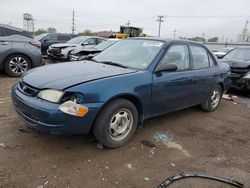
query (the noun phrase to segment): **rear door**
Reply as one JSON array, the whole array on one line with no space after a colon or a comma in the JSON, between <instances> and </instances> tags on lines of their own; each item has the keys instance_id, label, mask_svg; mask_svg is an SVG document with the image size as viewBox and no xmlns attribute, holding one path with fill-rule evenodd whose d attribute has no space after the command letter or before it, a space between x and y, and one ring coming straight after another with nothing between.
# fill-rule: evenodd
<instances>
[{"instance_id":1,"label":"rear door","mask_svg":"<svg viewBox=\"0 0 250 188\"><path fill-rule=\"evenodd\" d=\"M5 57L7 56L5 55L4 55L6 51L12 48L12 43L10 41L3 39L8 37L1 37L0 42L0 63L3 62Z\"/></svg>"},{"instance_id":2,"label":"rear door","mask_svg":"<svg viewBox=\"0 0 250 188\"><path fill-rule=\"evenodd\" d=\"M153 73L152 93L151 104L151 110L150 112L153 116L180 109L190 106L194 103L193 88L193 77L191 69L190 57L188 45L185 43L174 44L168 48L168 49L158 66L165 63L175 64L179 68L174 72L169 72Z\"/></svg>"},{"instance_id":3,"label":"rear door","mask_svg":"<svg viewBox=\"0 0 250 188\"><path fill-rule=\"evenodd\" d=\"M198 104L204 102L207 98L212 88L216 83L216 78L220 75L216 75L215 64L214 60L213 59L207 50L203 46L199 45L191 44L190 47L192 67L193 83L193 88L195 92L192 94L195 96L196 100L196 104Z\"/></svg>"}]
</instances>

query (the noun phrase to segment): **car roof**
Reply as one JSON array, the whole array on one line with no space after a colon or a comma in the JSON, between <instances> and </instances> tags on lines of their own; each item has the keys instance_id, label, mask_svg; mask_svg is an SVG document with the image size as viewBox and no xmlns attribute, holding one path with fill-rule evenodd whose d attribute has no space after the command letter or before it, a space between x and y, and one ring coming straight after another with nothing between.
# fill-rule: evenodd
<instances>
[{"instance_id":1,"label":"car roof","mask_svg":"<svg viewBox=\"0 0 250 188\"><path fill-rule=\"evenodd\" d=\"M188 40L182 39L173 39L169 38L153 37L135 37L133 38L126 38L129 39L140 39L149 40L162 41L167 43L178 42L186 42L194 44L197 44L204 45L200 42L196 42Z\"/></svg>"}]
</instances>

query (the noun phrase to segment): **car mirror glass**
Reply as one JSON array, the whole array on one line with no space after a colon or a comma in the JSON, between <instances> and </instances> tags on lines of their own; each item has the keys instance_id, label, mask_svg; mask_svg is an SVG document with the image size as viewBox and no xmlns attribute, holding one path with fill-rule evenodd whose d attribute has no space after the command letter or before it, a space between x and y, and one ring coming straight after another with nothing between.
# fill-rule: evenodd
<instances>
[{"instance_id":1,"label":"car mirror glass","mask_svg":"<svg viewBox=\"0 0 250 188\"><path fill-rule=\"evenodd\" d=\"M159 72L170 71L168 72L172 71L170 72L175 71L179 68L174 64L168 63L170 64L162 64L157 67L155 71L155 72Z\"/></svg>"}]
</instances>

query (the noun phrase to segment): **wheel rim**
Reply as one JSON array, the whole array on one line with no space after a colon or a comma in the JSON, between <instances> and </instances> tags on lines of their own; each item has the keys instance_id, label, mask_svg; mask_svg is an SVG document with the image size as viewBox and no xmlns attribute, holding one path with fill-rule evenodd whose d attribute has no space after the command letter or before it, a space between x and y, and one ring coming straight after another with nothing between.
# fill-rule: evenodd
<instances>
[{"instance_id":1,"label":"wheel rim","mask_svg":"<svg viewBox=\"0 0 250 188\"><path fill-rule=\"evenodd\" d=\"M111 119L109 127L109 135L112 140L116 141L120 141L127 137L131 130L133 123L133 117L131 112L127 109L121 109L114 115L113 116Z\"/></svg>"},{"instance_id":2,"label":"wheel rim","mask_svg":"<svg viewBox=\"0 0 250 188\"><path fill-rule=\"evenodd\" d=\"M217 107L218 103L219 105L220 97L220 91L221 90L217 89L215 90L214 90L211 96L211 105L213 108Z\"/></svg>"},{"instance_id":3,"label":"wheel rim","mask_svg":"<svg viewBox=\"0 0 250 188\"><path fill-rule=\"evenodd\" d=\"M9 63L9 67L12 72L17 74L21 74L27 70L28 68L28 63L25 58L21 57L15 57L11 59Z\"/></svg>"}]
</instances>

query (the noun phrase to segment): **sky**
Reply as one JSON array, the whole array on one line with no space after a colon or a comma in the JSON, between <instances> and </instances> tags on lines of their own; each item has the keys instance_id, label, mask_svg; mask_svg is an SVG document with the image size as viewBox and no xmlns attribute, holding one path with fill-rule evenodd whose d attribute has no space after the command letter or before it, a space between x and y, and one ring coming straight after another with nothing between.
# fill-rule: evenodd
<instances>
[{"instance_id":1,"label":"sky","mask_svg":"<svg viewBox=\"0 0 250 188\"><path fill-rule=\"evenodd\" d=\"M176 37L186 37L205 36L206 39L217 36L222 40L235 41L237 36L244 27L246 20L250 20L250 0L90 0L70 0L72 1L61 0L0 0L0 23L5 24L10 24L14 26L23 27L23 13L31 13L35 21L35 29L52 27L56 28L58 32L70 33L72 25L72 12L75 11L75 16L76 32L80 32L89 29L92 31L110 30L119 31L119 27L129 21L133 26L144 28L144 33L157 37L158 29L157 15L164 15L161 32L161 37L174 38L174 30L176 30Z\"/></svg>"}]
</instances>

